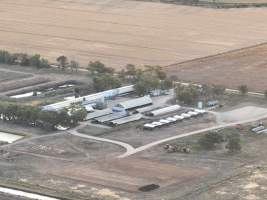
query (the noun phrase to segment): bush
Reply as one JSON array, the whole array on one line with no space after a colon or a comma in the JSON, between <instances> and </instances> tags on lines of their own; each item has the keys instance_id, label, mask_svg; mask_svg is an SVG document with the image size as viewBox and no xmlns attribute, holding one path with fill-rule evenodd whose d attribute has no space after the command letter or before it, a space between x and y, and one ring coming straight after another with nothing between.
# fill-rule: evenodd
<instances>
[{"instance_id":1,"label":"bush","mask_svg":"<svg viewBox=\"0 0 267 200\"><path fill-rule=\"evenodd\" d=\"M223 136L220 134L216 132L210 132L206 134L201 137L198 141L199 146L203 149L209 150L214 148L216 144L219 144L223 142L224 140Z\"/></svg>"},{"instance_id":2,"label":"bush","mask_svg":"<svg viewBox=\"0 0 267 200\"><path fill-rule=\"evenodd\" d=\"M242 95L246 95L248 93L248 89L247 85L240 85L238 88L238 89Z\"/></svg>"},{"instance_id":3,"label":"bush","mask_svg":"<svg viewBox=\"0 0 267 200\"><path fill-rule=\"evenodd\" d=\"M232 133L232 134L227 135L227 143L225 147L229 150L229 152L233 153L236 152L240 151L242 147L241 148L241 143L240 134L236 133Z\"/></svg>"}]
</instances>

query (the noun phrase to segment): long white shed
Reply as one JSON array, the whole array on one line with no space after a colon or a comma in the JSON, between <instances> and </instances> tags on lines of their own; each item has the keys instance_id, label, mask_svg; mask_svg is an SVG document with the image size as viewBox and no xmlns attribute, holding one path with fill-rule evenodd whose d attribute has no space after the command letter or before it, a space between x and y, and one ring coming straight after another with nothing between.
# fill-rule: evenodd
<instances>
[{"instance_id":1,"label":"long white shed","mask_svg":"<svg viewBox=\"0 0 267 200\"><path fill-rule=\"evenodd\" d=\"M171 106L165 107L160 109L154 110L150 112L150 115L154 116L158 116L174 112L178 111L181 107L182 106L177 105L173 105Z\"/></svg>"}]
</instances>

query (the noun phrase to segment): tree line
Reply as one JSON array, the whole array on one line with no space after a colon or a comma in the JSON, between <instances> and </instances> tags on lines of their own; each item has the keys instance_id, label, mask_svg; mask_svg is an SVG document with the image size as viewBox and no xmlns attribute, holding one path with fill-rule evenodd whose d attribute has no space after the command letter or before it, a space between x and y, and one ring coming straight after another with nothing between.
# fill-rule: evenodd
<instances>
[{"instance_id":1,"label":"tree line","mask_svg":"<svg viewBox=\"0 0 267 200\"><path fill-rule=\"evenodd\" d=\"M1 64L16 65L27 66L31 66L39 68L42 68L49 67L49 65L48 60L43 58L38 54L31 55L24 53L11 53L7 51L3 50L0 50L0 62Z\"/></svg>"},{"instance_id":2,"label":"tree line","mask_svg":"<svg viewBox=\"0 0 267 200\"><path fill-rule=\"evenodd\" d=\"M13 123L25 125L26 126L39 127L43 128L47 130L55 130L57 126L70 127L76 126L80 121L84 120L87 114L86 110L80 105L72 105L70 110L65 109L58 111L53 111L43 110L37 107L25 105L21 105L14 103L4 102L0 102L0 120Z\"/></svg>"},{"instance_id":3,"label":"tree line","mask_svg":"<svg viewBox=\"0 0 267 200\"><path fill-rule=\"evenodd\" d=\"M123 69L116 74L114 69L110 67L106 67L104 64L99 61L89 62L87 69L93 77L93 86L96 92L114 88L119 87L126 81L128 83L136 84L135 89L138 95L143 95L148 93L148 91L159 89L167 89L173 86L173 81L178 81L176 76L167 77L165 73L160 66L151 66L147 65L141 68L145 69L138 68L134 65L130 64L126 65L124 70ZM30 66L38 68L46 68L50 67L49 61L38 54L16 53L12 53L8 51L4 50L0 50L0 64L16 65L25 66ZM77 72L80 67L80 63L74 60L69 60L64 54L56 58L58 68L64 70L69 68L72 72L76 71ZM194 97L196 89L191 87L190 86L189 91L183 90L185 98L190 100ZM240 94L245 95L248 93L248 85L240 85L238 88ZM224 88L221 86L215 86L215 90L219 92ZM264 95L267 99L267 90L265 90Z\"/></svg>"},{"instance_id":4,"label":"tree line","mask_svg":"<svg viewBox=\"0 0 267 200\"><path fill-rule=\"evenodd\" d=\"M89 62L87 69L91 77L93 77L93 87L97 93L98 92L119 87L124 83L133 84L135 85L134 88L137 95L142 96L148 94L152 91L157 89L164 90L170 89L173 85L173 81L177 78L171 77L167 77L166 73L163 71L162 67L158 66L151 66L147 65L141 68L136 67L135 65L129 64L125 66L126 67L117 73L112 67L107 67L99 61Z\"/></svg>"},{"instance_id":5,"label":"tree line","mask_svg":"<svg viewBox=\"0 0 267 200\"><path fill-rule=\"evenodd\" d=\"M210 150L212 150L216 148L216 146L222 146L222 145L231 153L233 153L241 151L242 148L241 143L241 138L240 134L236 131L226 129L226 132L222 133L216 132L209 132L201 136L198 141L198 144L201 149Z\"/></svg>"},{"instance_id":6,"label":"tree line","mask_svg":"<svg viewBox=\"0 0 267 200\"><path fill-rule=\"evenodd\" d=\"M183 104L189 105L193 105L194 104L198 101L207 101L213 99L217 99L221 97L225 94L225 87L220 85L210 85L212 86L206 85L202 85L200 86L191 84L187 85L180 84L176 84L175 91L177 101L178 101Z\"/></svg>"}]
</instances>

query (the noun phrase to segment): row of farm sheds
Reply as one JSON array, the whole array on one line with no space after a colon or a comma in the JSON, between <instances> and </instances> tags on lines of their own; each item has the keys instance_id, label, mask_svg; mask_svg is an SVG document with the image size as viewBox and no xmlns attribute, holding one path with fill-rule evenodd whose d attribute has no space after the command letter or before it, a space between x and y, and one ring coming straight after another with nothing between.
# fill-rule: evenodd
<instances>
[{"instance_id":1,"label":"row of farm sheds","mask_svg":"<svg viewBox=\"0 0 267 200\"><path fill-rule=\"evenodd\" d=\"M114 89L101 92L89 95L76 98L74 98L60 102L44 106L41 108L44 110L58 111L62 109L70 107L73 104L81 103L86 109L89 112L93 111L93 105L97 103L104 103L105 99L112 98L117 96L124 95L130 93L134 91L134 86L132 85L128 85L130 86L126 86Z\"/></svg>"},{"instance_id":2,"label":"row of farm sheds","mask_svg":"<svg viewBox=\"0 0 267 200\"><path fill-rule=\"evenodd\" d=\"M206 113L206 111L204 110L195 109L195 110L182 113L178 115L173 115L173 116L158 120L150 123L144 124L143 128L145 129L152 130L156 128L160 128L165 126L168 125L181 121L185 119L189 119L193 117L196 117L202 115ZM168 110L168 107L164 109ZM156 113L158 113L157 111Z\"/></svg>"},{"instance_id":3,"label":"row of farm sheds","mask_svg":"<svg viewBox=\"0 0 267 200\"><path fill-rule=\"evenodd\" d=\"M97 111L92 113L88 113L87 120L91 120L95 123L106 124L116 126L124 124L142 119L145 115L153 117L162 116L167 114L176 112L182 108L178 105L172 105L164 107L159 109L154 106L152 100L149 96L144 96L144 97L132 99L128 101L122 102L114 106L112 109L110 108L103 110Z\"/></svg>"},{"instance_id":4,"label":"row of farm sheds","mask_svg":"<svg viewBox=\"0 0 267 200\"><path fill-rule=\"evenodd\" d=\"M145 97L136 98L116 104L113 108L109 108L102 110L96 111L88 114L87 116L87 120L91 120L96 123L107 124L116 126L135 121L142 119L143 115L140 113L135 112L135 109L138 108L152 105L153 102L150 96L143 96Z\"/></svg>"},{"instance_id":5,"label":"row of farm sheds","mask_svg":"<svg viewBox=\"0 0 267 200\"><path fill-rule=\"evenodd\" d=\"M161 116L178 111L182 108L178 105L164 106L166 107L159 108L159 106L153 105L153 102L150 96L145 96L138 98L131 99L127 101L121 102L110 108L99 110L93 108L96 103L104 103L106 99L124 95L130 93L134 91L133 85L130 85L98 93L85 96L64 101L44 106L43 109L57 111L69 107L73 104L79 103L83 105L88 112L86 120L90 120L96 123L107 124L111 125L116 126L124 124L142 119L145 115L153 117Z\"/></svg>"}]
</instances>

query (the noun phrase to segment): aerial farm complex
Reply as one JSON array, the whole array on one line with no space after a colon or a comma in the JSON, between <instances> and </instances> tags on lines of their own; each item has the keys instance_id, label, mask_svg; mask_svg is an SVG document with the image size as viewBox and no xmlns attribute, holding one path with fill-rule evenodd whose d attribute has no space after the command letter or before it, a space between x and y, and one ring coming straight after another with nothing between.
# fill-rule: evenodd
<instances>
[{"instance_id":1,"label":"aerial farm complex","mask_svg":"<svg viewBox=\"0 0 267 200\"><path fill-rule=\"evenodd\" d=\"M267 49L266 38L267 4L266 0L216 1L189 1L175 0L171 1L111 0L0 0L0 98L0 200L196 200L267 200L267 79Z\"/></svg>"}]
</instances>

